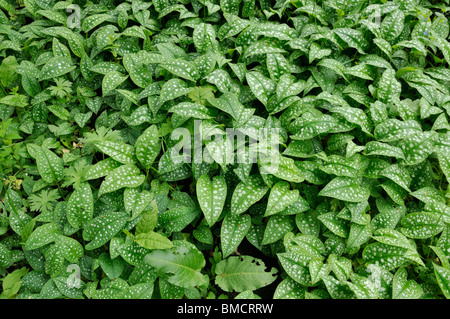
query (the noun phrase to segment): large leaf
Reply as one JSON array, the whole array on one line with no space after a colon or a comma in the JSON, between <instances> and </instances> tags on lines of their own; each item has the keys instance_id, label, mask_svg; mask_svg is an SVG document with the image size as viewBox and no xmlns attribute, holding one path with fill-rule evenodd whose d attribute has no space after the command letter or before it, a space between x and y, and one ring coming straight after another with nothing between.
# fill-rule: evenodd
<instances>
[{"instance_id":1,"label":"large leaf","mask_svg":"<svg viewBox=\"0 0 450 319\"><path fill-rule=\"evenodd\" d=\"M232 254L237 249L239 245L247 234L251 226L251 218L249 214L239 215L235 216L229 213L225 217L222 223L221 232L220 236L222 253L224 258L225 258Z\"/></svg>"},{"instance_id":2,"label":"large leaf","mask_svg":"<svg viewBox=\"0 0 450 319\"><path fill-rule=\"evenodd\" d=\"M177 245L170 249L153 251L145 257L145 261L158 271L169 275L168 281L173 284L182 287L189 288L201 285L206 281L200 271L205 265L205 260L203 254L192 245Z\"/></svg>"},{"instance_id":3,"label":"large leaf","mask_svg":"<svg viewBox=\"0 0 450 319\"><path fill-rule=\"evenodd\" d=\"M268 285L276 279L277 270L273 267L269 272L265 271L266 267L263 261L249 256L233 256L223 260L216 265L215 272L216 275L215 279L215 283L222 289L230 292L235 291L240 292L248 290L255 290Z\"/></svg>"}]
</instances>

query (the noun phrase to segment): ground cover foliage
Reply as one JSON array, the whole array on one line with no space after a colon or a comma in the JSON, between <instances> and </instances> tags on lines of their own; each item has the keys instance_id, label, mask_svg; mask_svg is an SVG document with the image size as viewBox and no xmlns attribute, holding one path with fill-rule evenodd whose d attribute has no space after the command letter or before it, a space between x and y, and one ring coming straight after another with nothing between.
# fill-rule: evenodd
<instances>
[{"instance_id":1,"label":"ground cover foliage","mask_svg":"<svg viewBox=\"0 0 450 319\"><path fill-rule=\"evenodd\" d=\"M2 184L0 192L0 277L2 298L184 298L188 299L209 298L384 298L450 298L450 125L450 57L448 1L403 0L389 1L365 0L142 0L114 1L0 0L0 161ZM227 151L253 151L249 143L230 143L225 130L253 132L261 128L274 129L278 150L254 162L225 162ZM175 161L172 151L183 140L175 132L196 133L196 123L200 123L200 135L212 132L221 138L201 140L201 148L208 161ZM276 158L277 170L268 169Z\"/></svg>"}]
</instances>

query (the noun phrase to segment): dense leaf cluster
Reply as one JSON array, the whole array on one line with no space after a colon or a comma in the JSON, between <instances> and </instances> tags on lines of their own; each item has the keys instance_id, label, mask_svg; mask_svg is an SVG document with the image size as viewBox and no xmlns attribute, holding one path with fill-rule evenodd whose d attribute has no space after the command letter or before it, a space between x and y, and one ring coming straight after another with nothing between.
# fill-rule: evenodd
<instances>
[{"instance_id":1,"label":"dense leaf cluster","mask_svg":"<svg viewBox=\"0 0 450 319\"><path fill-rule=\"evenodd\" d=\"M102 0L96 1L0 0L0 176L0 277L2 298L347 298L450 298L450 81L449 2L429 0ZM262 156L253 161L255 146L248 140L232 140L226 133L230 129L250 135L265 128L276 145L258 140ZM201 135L200 143L187 157L178 152L180 145ZM191 160L201 153L203 161Z\"/></svg>"}]
</instances>

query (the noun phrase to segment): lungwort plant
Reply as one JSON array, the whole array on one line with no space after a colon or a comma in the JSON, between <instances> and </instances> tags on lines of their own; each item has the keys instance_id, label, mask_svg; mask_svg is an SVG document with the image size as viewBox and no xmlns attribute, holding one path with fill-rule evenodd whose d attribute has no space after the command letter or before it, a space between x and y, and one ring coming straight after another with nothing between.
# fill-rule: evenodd
<instances>
[{"instance_id":1,"label":"lungwort plant","mask_svg":"<svg viewBox=\"0 0 450 319\"><path fill-rule=\"evenodd\" d=\"M151 0L0 0L0 176L0 277L2 298L156 298L309 298L407 298L450 298L450 56L448 0Z\"/></svg>"}]
</instances>

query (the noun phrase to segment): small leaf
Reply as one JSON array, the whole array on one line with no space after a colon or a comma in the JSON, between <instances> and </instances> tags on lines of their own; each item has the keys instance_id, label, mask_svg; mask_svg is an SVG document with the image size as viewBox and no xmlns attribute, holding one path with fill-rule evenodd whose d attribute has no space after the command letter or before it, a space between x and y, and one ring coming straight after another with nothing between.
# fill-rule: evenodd
<instances>
[{"instance_id":1,"label":"small leaf","mask_svg":"<svg viewBox=\"0 0 450 319\"><path fill-rule=\"evenodd\" d=\"M423 239L428 238L434 236L442 231L444 226L442 221L440 217L434 214L425 212L409 213L402 220L402 226L401 230L407 237L419 239Z\"/></svg>"},{"instance_id":2,"label":"small leaf","mask_svg":"<svg viewBox=\"0 0 450 319\"><path fill-rule=\"evenodd\" d=\"M38 227L37 227L29 237L25 245L24 250L34 250L53 242L57 239L57 235L59 235L60 231L59 226L53 223L47 223L43 225Z\"/></svg>"},{"instance_id":3,"label":"small leaf","mask_svg":"<svg viewBox=\"0 0 450 319\"><path fill-rule=\"evenodd\" d=\"M171 248L173 247L173 243L166 237L162 235L152 231L145 233L140 233L135 237L135 241L141 246L147 249L166 249Z\"/></svg>"},{"instance_id":4,"label":"small leaf","mask_svg":"<svg viewBox=\"0 0 450 319\"><path fill-rule=\"evenodd\" d=\"M167 62L161 64L161 68L162 67L166 69L173 74L182 78L195 82L199 77L199 73L197 69L194 64L183 59L174 59Z\"/></svg>"}]
</instances>

